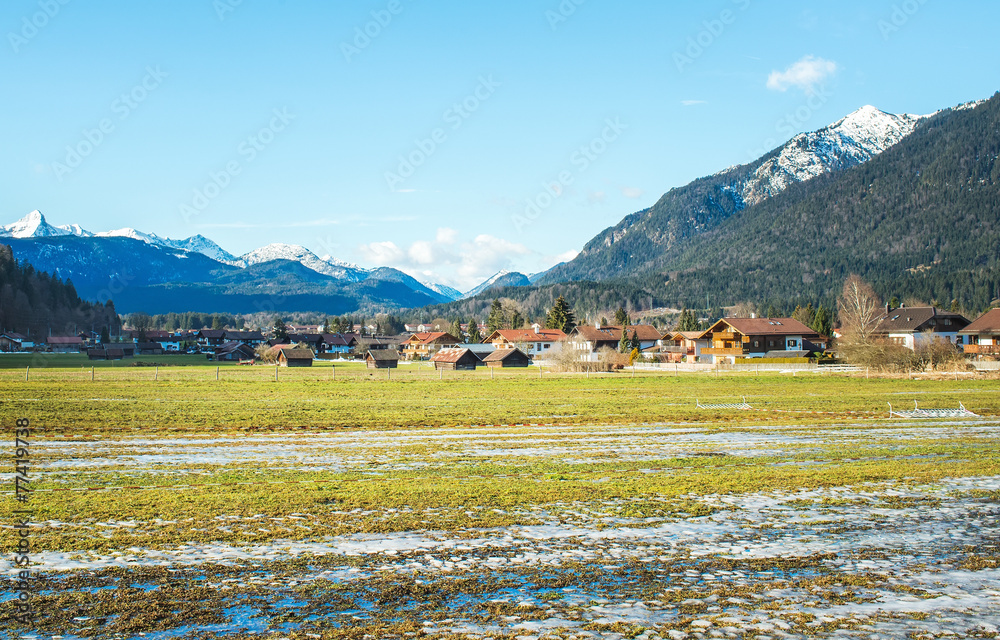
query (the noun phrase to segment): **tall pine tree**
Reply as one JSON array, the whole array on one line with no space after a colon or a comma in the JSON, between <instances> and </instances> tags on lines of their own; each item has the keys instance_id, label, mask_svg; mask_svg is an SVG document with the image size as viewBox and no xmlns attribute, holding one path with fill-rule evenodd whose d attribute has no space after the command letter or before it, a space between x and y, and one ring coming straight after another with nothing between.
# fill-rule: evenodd
<instances>
[{"instance_id":1,"label":"tall pine tree","mask_svg":"<svg viewBox=\"0 0 1000 640\"><path fill-rule=\"evenodd\" d=\"M576 327L576 322L574 312L561 294L555 301L546 318L545 327L549 329L558 329L568 334Z\"/></svg>"}]
</instances>

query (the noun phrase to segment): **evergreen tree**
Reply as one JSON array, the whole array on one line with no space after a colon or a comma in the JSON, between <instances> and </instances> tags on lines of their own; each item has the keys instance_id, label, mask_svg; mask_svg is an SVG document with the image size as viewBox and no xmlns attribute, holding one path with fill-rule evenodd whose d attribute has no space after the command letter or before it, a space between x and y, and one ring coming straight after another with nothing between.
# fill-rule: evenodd
<instances>
[{"instance_id":1,"label":"evergreen tree","mask_svg":"<svg viewBox=\"0 0 1000 640\"><path fill-rule=\"evenodd\" d=\"M630 346L632 350L641 350L641 342L637 335L637 331L633 330L631 339Z\"/></svg>"},{"instance_id":2,"label":"evergreen tree","mask_svg":"<svg viewBox=\"0 0 1000 640\"><path fill-rule=\"evenodd\" d=\"M525 320L521 314L519 310L514 310L510 324L512 329L520 329L525 325Z\"/></svg>"},{"instance_id":3,"label":"evergreen tree","mask_svg":"<svg viewBox=\"0 0 1000 640\"><path fill-rule=\"evenodd\" d=\"M607 318L602 316L600 320L600 323L602 327L607 326L608 324L608 320Z\"/></svg>"},{"instance_id":4,"label":"evergreen tree","mask_svg":"<svg viewBox=\"0 0 1000 640\"><path fill-rule=\"evenodd\" d=\"M619 353L629 353L631 350L631 343L628 337L625 329L622 329L622 334L619 342L618 349Z\"/></svg>"},{"instance_id":5,"label":"evergreen tree","mask_svg":"<svg viewBox=\"0 0 1000 640\"><path fill-rule=\"evenodd\" d=\"M615 312L615 321L616 325L623 327L631 325L629 315L621 305Z\"/></svg>"},{"instance_id":6,"label":"evergreen tree","mask_svg":"<svg viewBox=\"0 0 1000 640\"><path fill-rule=\"evenodd\" d=\"M104 325L101 329L101 333L100 342L103 344L107 344L111 342L110 337L108 326Z\"/></svg>"},{"instance_id":7,"label":"evergreen tree","mask_svg":"<svg viewBox=\"0 0 1000 640\"><path fill-rule=\"evenodd\" d=\"M811 329L822 336L830 336L832 332L832 318L830 312L821 304L815 313L815 317L813 322L810 326Z\"/></svg>"},{"instance_id":8,"label":"evergreen tree","mask_svg":"<svg viewBox=\"0 0 1000 640\"><path fill-rule=\"evenodd\" d=\"M487 333L491 335L494 331L505 328L505 319L502 305L499 299L494 299L491 308L487 321Z\"/></svg>"},{"instance_id":9,"label":"evergreen tree","mask_svg":"<svg viewBox=\"0 0 1000 640\"><path fill-rule=\"evenodd\" d=\"M212 318L212 323L211 328L214 330L220 330L224 328L224 324L221 317L215 314Z\"/></svg>"},{"instance_id":10,"label":"evergreen tree","mask_svg":"<svg viewBox=\"0 0 1000 640\"><path fill-rule=\"evenodd\" d=\"M288 339L289 339L286 326L283 320L279 317L275 317L273 324L273 339L278 343L283 344L287 343Z\"/></svg>"},{"instance_id":11,"label":"evergreen tree","mask_svg":"<svg viewBox=\"0 0 1000 640\"><path fill-rule=\"evenodd\" d=\"M459 341L463 341L463 333L461 329L461 323L459 319L455 319L451 324L449 328L448 333L458 339Z\"/></svg>"},{"instance_id":12,"label":"evergreen tree","mask_svg":"<svg viewBox=\"0 0 1000 640\"><path fill-rule=\"evenodd\" d=\"M545 327L551 329L558 329L568 334L576 327L575 315L563 296L561 294L555 301L546 318Z\"/></svg>"},{"instance_id":13,"label":"evergreen tree","mask_svg":"<svg viewBox=\"0 0 1000 640\"><path fill-rule=\"evenodd\" d=\"M694 312L688 309L683 309L681 313L677 327L677 331L686 332L698 331L700 328L700 324Z\"/></svg>"},{"instance_id":14,"label":"evergreen tree","mask_svg":"<svg viewBox=\"0 0 1000 640\"><path fill-rule=\"evenodd\" d=\"M477 344L482 342L483 338L479 330L477 319L473 317L469 319L468 328L468 342L472 344Z\"/></svg>"}]
</instances>

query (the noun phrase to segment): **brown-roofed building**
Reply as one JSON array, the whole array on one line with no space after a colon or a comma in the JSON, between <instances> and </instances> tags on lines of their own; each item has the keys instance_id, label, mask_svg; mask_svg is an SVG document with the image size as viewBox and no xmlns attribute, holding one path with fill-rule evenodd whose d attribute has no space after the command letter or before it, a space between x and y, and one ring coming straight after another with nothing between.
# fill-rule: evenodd
<instances>
[{"instance_id":1,"label":"brown-roofed building","mask_svg":"<svg viewBox=\"0 0 1000 640\"><path fill-rule=\"evenodd\" d=\"M498 350L519 348L530 358L541 357L557 343L566 338L566 334L562 330L556 329L546 329L535 323L530 329L506 329L496 330L482 342L491 344Z\"/></svg>"},{"instance_id":2,"label":"brown-roofed building","mask_svg":"<svg viewBox=\"0 0 1000 640\"><path fill-rule=\"evenodd\" d=\"M107 345L106 347L89 349L87 352L89 360L120 360L126 358L130 358L134 356L134 352L130 349L127 350L120 345Z\"/></svg>"},{"instance_id":3,"label":"brown-roofed building","mask_svg":"<svg viewBox=\"0 0 1000 640\"><path fill-rule=\"evenodd\" d=\"M402 356L408 360L421 360L428 359L443 348L447 348L460 343L460 340L445 332L427 332L423 333L415 333L401 343Z\"/></svg>"},{"instance_id":4,"label":"brown-roofed building","mask_svg":"<svg viewBox=\"0 0 1000 640\"><path fill-rule=\"evenodd\" d=\"M959 333L970 325L970 321L960 314L931 307L902 307L887 311L880 319L878 325L872 334L872 338L885 340L906 347L912 350L935 339L944 340L957 345L963 345L964 339Z\"/></svg>"},{"instance_id":5,"label":"brown-roofed building","mask_svg":"<svg viewBox=\"0 0 1000 640\"><path fill-rule=\"evenodd\" d=\"M474 370L482 363L477 355L469 349L461 348L445 348L440 350L432 356L431 360L437 370Z\"/></svg>"},{"instance_id":6,"label":"brown-roofed building","mask_svg":"<svg viewBox=\"0 0 1000 640\"><path fill-rule=\"evenodd\" d=\"M154 342L147 342L143 343L137 343L134 345L135 353L139 355L162 355L164 351L163 347L160 343Z\"/></svg>"},{"instance_id":7,"label":"brown-roofed building","mask_svg":"<svg viewBox=\"0 0 1000 640\"><path fill-rule=\"evenodd\" d=\"M292 368L301 367L311 367L313 363L313 354L311 350L307 349L281 348L277 357L277 361L280 366Z\"/></svg>"},{"instance_id":8,"label":"brown-roofed building","mask_svg":"<svg viewBox=\"0 0 1000 640\"><path fill-rule=\"evenodd\" d=\"M696 362L701 355L702 349L711 347L709 339L702 337L702 331L688 331L684 332L675 331L663 334L661 353L666 353L668 362Z\"/></svg>"},{"instance_id":9,"label":"brown-roofed building","mask_svg":"<svg viewBox=\"0 0 1000 640\"><path fill-rule=\"evenodd\" d=\"M366 364L368 369L387 369L398 368L399 354L395 349L374 349L367 352L365 358Z\"/></svg>"},{"instance_id":10,"label":"brown-roofed building","mask_svg":"<svg viewBox=\"0 0 1000 640\"><path fill-rule=\"evenodd\" d=\"M214 358L218 361L230 361L243 362L256 360L256 354L253 347L245 343L238 341L230 341L215 349Z\"/></svg>"},{"instance_id":11,"label":"brown-roofed building","mask_svg":"<svg viewBox=\"0 0 1000 640\"><path fill-rule=\"evenodd\" d=\"M226 331L221 329L202 329L197 334L197 341L203 346L214 347L221 346L225 341Z\"/></svg>"},{"instance_id":12,"label":"brown-roofed building","mask_svg":"<svg viewBox=\"0 0 1000 640\"><path fill-rule=\"evenodd\" d=\"M792 318L725 318L718 321L710 328L701 334L700 339L708 339L712 346L701 350L702 355L710 358L713 363L729 362L734 364L736 358L762 358L768 351L822 351L824 346L820 335L802 323Z\"/></svg>"},{"instance_id":13,"label":"brown-roofed building","mask_svg":"<svg viewBox=\"0 0 1000 640\"><path fill-rule=\"evenodd\" d=\"M53 336L46 339L45 343L48 345L52 352L61 353L73 353L82 351L84 348L84 340L78 336Z\"/></svg>"},{"instance_id":14,"label":"brown-roofed building","mask_svg":"<svg viewBox=\"0 0 1000 640\"><path fill-rule=\"evenodd\" d=\"M255 347L265 343L266 339L260 331L233 331L225 330L225 342L239 342L247 345L251 347Z\"/></svg>"},{"instance_id":15,"label":"brown-roofed building","mask_svg":"<svg viewBox=\"0 0 1000 640\"><path fill-rule=\"evenodd\" d=\"M993 359L1000 358L1000 309L991 309L964 328L958 333L965 338L964 352L968 355Z\"/></svg>"},{"instance_id":16,"label":"brown-roofed building","mask_svg":"<svg viewBox=\"0 0 1000 640\"><path fill-rule=\"evenodd\" d=\"M28 349L33 347L34 343L26 337L20 334L13 332L5 332L0 335L0 351L5 352L16 352Z\"/></svg>"},{"instance_id":17,"label":"brown-roofed building","mask_svg":"<svg viewBox=\"0 0 1000 640\"><path fill-rule=\"evenodd\" d=\"M511 349L498 349L485 356L482 361L487 367L508 368L523 368L529 366L529 357L519 349L515 348Z\"/></svg>"},{"instance_id":18,"label":"brown-roofed building","mask_svg":"<svg viewBox=\"0 0 1000 640\"><path fill-rule=\"evenodd\" d=\"M616 325L581 325L576 327L567 339L567 344L580 355L580 360L589 361L598 361L598 351L607 348L617 351L622 335L623 327ZM661 332L651 325L630 325L624 329L629 340L635 332L640 342L641 350L656 346L661 342L662 336Z\"/></svg>"}]
</instances>

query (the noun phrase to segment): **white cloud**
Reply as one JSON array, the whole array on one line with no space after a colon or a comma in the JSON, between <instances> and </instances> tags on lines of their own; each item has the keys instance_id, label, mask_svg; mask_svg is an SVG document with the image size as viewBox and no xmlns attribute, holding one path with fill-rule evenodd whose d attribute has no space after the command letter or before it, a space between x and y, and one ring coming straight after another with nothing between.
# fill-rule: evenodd
<instances>
[{"instance_id":1,"label":"white cloud","mask_svg":"<svg viewBox=\"0 0 1000 640\"><path fill-rule=\"evenodd\" d=\"M486 234L477 236L471 241L459 242L457 231L447 228L437 229L434 240L416 240L407 247L401 247L390 241L372 243L359 246L358 252L365 262L373 266L389 266L398 268L426 282L446 284L464 291L471 289L502 269L516 270L521 262L551 264L550 259L529 249L524 245Z\"/></svg>"},{"instance_id":2,"label":"white cloud","mask_svg":"<svg viewBox=\"0 0 1000 640\"><path fill-rule=\"evenodd\" d=\"M438 228L436 235L436 242L443 244L453 244L457 241L458 233L456 230L449 228Z\"/></svg>"},{"instance_id":3,"label":"white cloud","mask_svg":"<svg viewBox=\"0 0 1000 640\"><path fill-rule=\"evenodd\" d=\"M364 258L369 262L379 266L390 266L398 264L405 259L406 253L394 243L390 241L384 242L376 242L359 246L359 251Z\"/></svg>"},{"instance_id":4,"label":"white cloud","mask_svg":"<svg viewBox=\"0 0 1000 640\"><path fill-rule=\"evenodd\" d=\"M837 72L838 66L835 62L816 57L811 55L807 55L790 66L784 71L772 71L767 80L767 89L785 92L792 87L797 87L808 93L813 93L817 85L821 84Z\"/></svg>"},{"instance_id":5,"label":"white cloud","mask_svg":"<svg viewBox=\"0 0 1000 640\"><path fill-rule=\"evenodd\" d=\"M621 191L623 195L627 198L633 199L637 199L641 197L644 193L643 189L632 187L621 187Z\"/></svg>"},{"instance_id":6,"label":"white cloud","mask_svg":"<svg viewBox=\"0 0 1000 640\"><path fill-rule=\"evenodd\" d=\"M579 255L580 251L573 249L575 250L570 250L556 256L555 258L558 263L564 262L568 262L574 259Z\"/></svg>"}]
</instances>

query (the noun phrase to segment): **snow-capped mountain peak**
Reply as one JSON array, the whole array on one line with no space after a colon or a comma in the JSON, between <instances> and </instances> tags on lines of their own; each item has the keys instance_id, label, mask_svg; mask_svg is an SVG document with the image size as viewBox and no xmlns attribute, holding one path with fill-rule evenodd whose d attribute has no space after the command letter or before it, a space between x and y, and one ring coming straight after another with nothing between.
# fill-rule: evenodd
<instances>
[{"instance_id":1,"label":"snow-capped mountain peak","mask_svg":"<svg viewBox=\"0 0 1000 640\"><path fill-rule=\"evenodd\" d=\"M910 114L895 115L884 112L870 105L866 105L831 125L817 131L798 134L780 148L777 154L764 161L743 184L733 185L734 190L738 191L746 207L781 193L793 183L801 182L832 171L846 169L866 162L897 143L910 134L924 117Z\"/></svg>"},{"instance_id":2,"label":"snow-capped mountain peak","mask_svg":"<svg viewBox=\"0 0 1000 640\"><path fill-rule=\"evenodd\" d=\"M298 262L304 266L319 273L342 280L356 282L364 279L364 271L356 267L337 264L321 259L308 249L299 245L275 243L259 248L244 255L239 259L247 266L278 260L287 260Z\"/></svg>"},{"instance_id":3,"label":"snow-capped mountain peak","mask_svg":"<svg viewBox=\"0 0 1000 640\"><path fill-rule=\"evenodd\" d=\"M9 225L2 227L3 231L0 235L8 237L19 238L29 238L50 237L72 235L71 231L53 226L47 223L41 211L35 210L19 220Z\"/></svg>"}]
</instances>

